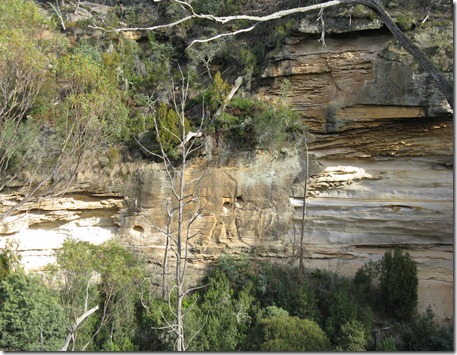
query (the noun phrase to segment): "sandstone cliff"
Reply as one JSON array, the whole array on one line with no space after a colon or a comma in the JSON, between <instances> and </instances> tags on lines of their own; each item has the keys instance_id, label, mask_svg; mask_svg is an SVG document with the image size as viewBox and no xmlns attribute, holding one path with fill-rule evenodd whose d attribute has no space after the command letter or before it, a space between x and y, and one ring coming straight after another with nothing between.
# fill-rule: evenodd
<instances>
[{"instance_id":1,"label":"sandstone cliff","mask_svg":"<svg viewBox=\"0 0 457 355\"><path fill-rule=\"evenodd\" d=\"M376 22L354 23L355 28L336 30L326 38L326 48L316 41L315 30L305 19L301 28L283 47L269 54L269 63L256 86L256 94L265 99L280 95L283 81L289 80L288 97L302 116L309 129L306 140L297 146L274 153L265 151L245 152L221 152L217 155L196 157L189 166L187 181L204 176L196 189L206 208L193 228L201 234L193 241L191 261L195 276L221 253L245 253L254 259L267 258L274 260L286 259L296 254L301 225L303 202L303 179L309 175L305 232L308 266L330 269L351 276L358 268L369 260L377 260L392 246L401 246L407 250L418 264L420 307L424 310L430 303L440 321L449 321L453 313L453 121L446 103L427 73L414 65L414 60L396 46L391 36ZM25 205L21 214L12 218L0 230L0 244L11 238L17 239L26 269L38 270L52 259L52 252L67 237L99 243L118 235L129 245L145 253L152 265L163 256L164 237L154 226L164 226L166 206L170 199L169 182L162 165L145 161L118 164L111 169L92 167L78 176L78 182L71 193L62 197ZM16 198L13 194L3 194L0 199L2 209ZM422 34L423 46L432 45Z\"/></svg>"}]
</instances>

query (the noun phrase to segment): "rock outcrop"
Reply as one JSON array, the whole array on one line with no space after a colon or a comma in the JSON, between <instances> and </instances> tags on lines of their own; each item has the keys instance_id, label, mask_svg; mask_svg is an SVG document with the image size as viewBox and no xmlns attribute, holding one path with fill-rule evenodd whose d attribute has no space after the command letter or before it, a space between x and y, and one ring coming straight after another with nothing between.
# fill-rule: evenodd
<instances>
[{"instance_id":1,"label":"rock outcrop","mask_svg":"<svg viewBox=\"0 0 457 355\"><path fill-rule=\"evenodd\" d=\"M199 181L198 185L190 184L204 209L191 228L199 234L192 240L191 261L195 276L221 253L245 253L254 259L269 258L280 260L296 255L302 222L304 199L304 180L308 175L305 228L304 232L308 266L326 268L351 276L367 261L380 259L385 251L395 246L405 248L419 265L420 308L430 305L443 323L453 317L453 122L447 104L427 73L414 66L413 61L392 42L392 37L375 23L358 23L362 32L326 37L326 48L308 35L316 30L303 23L301 29L308 34L294 37L278 51L270 55L270 62L257 86L257 95L265 99L283 94L284 82L288 80L288 97L310 128L305 143L273 154L266 151L224 152L210 159L204 156L192 160L187 171L186 181ZM25 205L21 213L0 228L0 244L8 238L17 239L27 269L36 271L52 260L52 252L67 237L99 243L118 235L128 244L144 253L153 265L163 257L164 235L156 228L166 226L166 206L171 203L169 178L159 163L136 162L120 164L109 170L88 171L78 176L78 189L64 197ZM5 206L11 196L0 196Z\"/></svg>"}]
</instances>

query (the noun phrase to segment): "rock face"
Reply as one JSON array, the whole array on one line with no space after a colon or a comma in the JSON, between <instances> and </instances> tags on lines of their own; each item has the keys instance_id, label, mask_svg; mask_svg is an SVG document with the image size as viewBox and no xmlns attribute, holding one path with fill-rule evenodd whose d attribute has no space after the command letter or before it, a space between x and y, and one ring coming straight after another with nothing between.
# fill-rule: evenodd
<instances>
[{"instance_id":1,"label":"rock face","mask_svg":"<svg viewBox=\"0 0 457 355\"><path fill-rule=\"evenodd\" d=\"M385 121L412 118L439 117L448 112L447 104L435 86L430 76L416 68L411 57L392 44L393 36L381 31L365 31L351 37L342 39L333 37L326 40L326 48L316 40L303 39L302 37L292 39L290 44L284 46L280 52L272 55L271 63L264 72L258 91L259 97L268 97L280 95L284 87L284 80L288 81L288 97L305 118L310 130L321 133L332 133L383 125Z\"/></svg>"},{"instance_id":2,"label":"rock face","mask_svg":"<svg viewBox=\"0 0 457 355\"><path fill-rule=\"evenodd\" d=\"M424 309L430 304L442 321L450 320L453 309L453 155L453 122L448 113L449 108L427 74L414 65L413 59L395 45L390 34L383 31L376 22L360 23L354 25L371 29L346 36L334 36L326 39L326 46L302 36L293 39L278 52L274 53L257 90L259 96L266 98L280 95L286 85L291 100L303 116L313 134L309 144L309 154L327 169L312 177L310 182L311 190L307 199L306 239L309 252L309 265L317 267L328 267L351 276L368 259L379 259L387 249L395 245L407 249L418 263L420 283L420 306ZM301 226L303 199L294 197L290 200L296 211L293 217L296 228ZM300 29L307 33L321 33L305 19ZM341 24L329 21L334 33L346 32Z\"/></svg>"},{"instance_id":3,"label":"rock face","mask_svg":"<svg viewBox=\"0 0 457 355\"><path fill-rule=\"evenodd\" d=\"M431 305L440 321L449 321L453 315L453 122L446 103L428 75L412 64L413 60L394 45L389 34L373 24L372 30L326 38L326 47L304 35L293 38L281 50L271 54L270 61L257 88L257 95L266 99L282 94L287 79L287 96L309 126L309 132L301 145L272 154L266 151L240 152L221 152L218 156L196 158L190 162L186 175L189 191L194 191L204 209L190 229L197 234L191 243L191 263L194 277L222 252L245 253L254 259L269 258L277 260L297 255L304 207L304 180L308 176L304 237L309 267L327 268L350 276L367 261L380 259L386 250L396 245L406 249L418 264L420 305L422 310ZM172 204L169 178L159 163L121 163L109 171L89 172L78 175L79 191L61 198L25 206L24 211L0 229L0 244L8 238L18 239L26 268L38 270L52 259L52 252L67 236L99 243L118 235L126 243L146 254L152 265L163 257L165 236L157 229L167 226L167 205ZM1 196L4 205L11 196ZM303 31L314 31L303 24Z\"/></svg>"},{"instance_id":4,"label":"rock face","mask_svg":"<svg viewBox=\"0 0 457 355\"><path fill-rule=\"evenodd\" d=\"M18 249L21 253L23 263L26 270L40 270L47 264L54 261L53 251L61 246L64 240L68 238L100 244L114 236L118 230L114 216L124 205L124 199L114 196L101 195L72 194L64 197L28 204L24 208L21 214L7 218L0 228L0 248L4 248L7 240L13 239L19 242Z\"/></svg>"}]
</instances>

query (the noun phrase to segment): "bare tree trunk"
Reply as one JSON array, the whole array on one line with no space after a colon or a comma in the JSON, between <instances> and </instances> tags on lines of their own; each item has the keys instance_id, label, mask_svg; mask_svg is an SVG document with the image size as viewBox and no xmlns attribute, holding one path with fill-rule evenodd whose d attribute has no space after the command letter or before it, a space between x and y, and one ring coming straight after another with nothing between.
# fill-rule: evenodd
<instances>
[{"instance_id":1,"label":"bare tree trunk","mask_svg":"<svg viewBox=\"0 0 457 355\"><path fill-rule=\"evenodd\" d=\"M61 349L61 351L66 351L71 340L75 338L75 334L78 328L81 323L82 322L93 313L99 309L99 305L96 305L96 306L87 311L82 315L78 318L76 320L69 332L64 345Z\"/></svg>"},{"instance_id":2,"label":"bare tree trunk","mask_svg":"<svg viewBox=\"0 0 457 355\"><path fill-rule=\"evenodd\" d=\"M199 183L204 176L204 174L191 182L186 181L187 160L192 153L203 147L203 143L196 146L194 138L202 137L203 116L196 133L186 131L185 105L189 89L189 79L186 80L181 71L181 103L176 101L173 81L170 96L173 102L175 111L179 119L179 133L170 131L167 127L162 127L156 116L154 116L154 124L156 137L161 153L152 152L143 146L141 147L154 156L160 158L163 162L165 170L171 185L172 202L167 207L168 219L166 229L156 225L152 226L166 236L166 242L162 270L162 277L163 281L162 292L164 299L168 299L169 306L173 309L174 319L170 321L165 319L167 326L162 329L169 329L176 337L176 351L185 351L189 344L186 344L185 337L183 299L190 290L185 286L187 265L189 258L189 240L198 234L191 235L190 231L192 225L203 210L199 205L199 198L194 196L196 190L187 191L191 183ZM161 130L165 130L180 141L176 147L180 155L180 164L177 168L164 148L161 136ZM169 251L172 251L176 259L174 274L174 284L170 291L168 287ZM190 218L185 220L185 214L191 204L197 204ZM172 292L177 292L174 305L171 304L171 297ZM175 225L173 216L178 217ZM192 340L192 336L188 343Z\"/></svg>"},{"instance_id":3,"label":"bare tree trunk","mask_svg":"<svg viewBox=\"0 0 457 355\"><path fill-rule=\"evenodd\" d=\"M170 246L170 240L169 236L170 232L170 228L168 225L167 230L167 234L165 238L165 246L163 262L162 271L162 298L167 301L169 293L168 288L168 257Z\"/></svg>"},{"instance_id":4,"label":"bare tree trunk","mask_svg":"<svg viewBox=\"0 0 457 355\"><path fill-rule=\"evenodd\" d=\"M304 261L305 253L304 247L305 248L304 244L305 234L305 226L307 211L307 206L306 202L307 194L307 184L309 176L309 158L308 147L306 139L306 134L304 138L306 160L305 175L304 182L303 203L301 225L301 230L299 250L299 272L300 278L303 282L306 272Z\"/></svg>"},{"instance_id":5,"label":"bare tree trunk","mask_svg":"<svg viewBox=\"0 0 457 355\"><path fill-rule=\"evenodd\" d=\"M305 275L304 254L304 244L305 230L306 208L306 203L307 183L307 179L305 178L304 184L303 205L302 211L301 228L300 242L299 249L299 271L300 277L303 281Z\"/></svg>"},{"instance_id":6,"label":"bare tree trunk","mask_svg":"<svg viewBox=\"0 0 457 355\"><path fill-rule=\"evenodd\" d=\"M74 13L76 15L79 9L80 4L80 0L77 0L76 3Z\"/></svg>"},{"instance_id":7,"label":"bare tree trunk","mask_svg":"<svg viewBox=\"0 0 457 355\"><path fill-rule=\"evenodd\" d=\"M183 213L185 177L186 169L186 159L187 159L185 147L184 146L181 162L179 189L178 224L177 250L176 273L176 281L178 295L177 296L176 316L177 320L177 351L184 351L185 349L184 329L183 322L183 312L182 305L184 293L183 286L184 288L184 274L181 269L184 265L182 263L186 263L188 259L183 259L182 251L183 237ZM180 115L182 122L182 142L184 142L186 134L184 127L185 127L183 119L185 115ZM185 244L187 248L187 240Z\"/></svg>"}]
</instances>

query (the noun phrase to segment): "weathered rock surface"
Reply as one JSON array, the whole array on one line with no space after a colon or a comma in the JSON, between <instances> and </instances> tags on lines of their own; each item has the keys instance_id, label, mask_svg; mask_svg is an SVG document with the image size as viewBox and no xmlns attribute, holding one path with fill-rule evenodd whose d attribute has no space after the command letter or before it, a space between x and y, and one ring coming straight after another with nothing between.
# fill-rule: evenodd
<instances>
[{"instance_id":1,"label":"weathered rock surface","mask_svg":"<svg viewBox=\"0 0 457 355\"><path fill-rule=\"evenodd\" d=\"M391 35L381 30L363 32L344 38L333 37L327 38L325 48L316 40L303 39L302 37L292 39L289 44L285 44L280 52L272 54L271 62L263 73L263 78L257 91L260 97L268 98L280 95L283 90L283 81L288 80L288 97L303 116L312 131L317 133L330 133L379 126L390 120L399 119L431 117L440 117L448 112L447 102L436 88L430 76L415 66L412 58L392 43L393 39Z\"/></svg>"},{"instance_id":2,"label":"weathered rock surface","mask_svg":"<svg viewBox=\"0 0 457 355\"><path fill-rule=\"evenodd\" d=\"M210 160L204 157L194 159L189 166L187 181L202 179L195 188L204 210L191 228L199 234L192 240L191 263L195 276L221 253L246 253L254 259L269 258L278 260L296 255L303 211L304 177L309 176L304 236L307 247L307 264L311 267L327 268L351 276L368 260L377 260L392 246L401 246L407 250L418 264L421 310L431 305L441 322L453 318L453 122L446 103L427 74L414 66L412 60L391 43L393 37L381 30L326 38L326 49L314 39L295 37L279 51L271 54L271 63L266 69L256 91L260 97L268 98L282 94L282 82L290 80L288 96L312 132L306 138L309 155L309 168L305 145L273 154L265 151L249 152L224 152ZM163 257L164 235L156 228L166 226L166 207L171 203L170 182L160 164L136 162L120 164L109 170L84 172L78 176L78 192L56 199L24 206L24 211L0 229L0 244L8 238L17 239L27 269L36 271L52 260L52 252L67 237L99 243L119 235L126 243L146 254L152 265ZM1 196L2 201L8 201L9 196Z\"/></svg>"}]
</instances>

